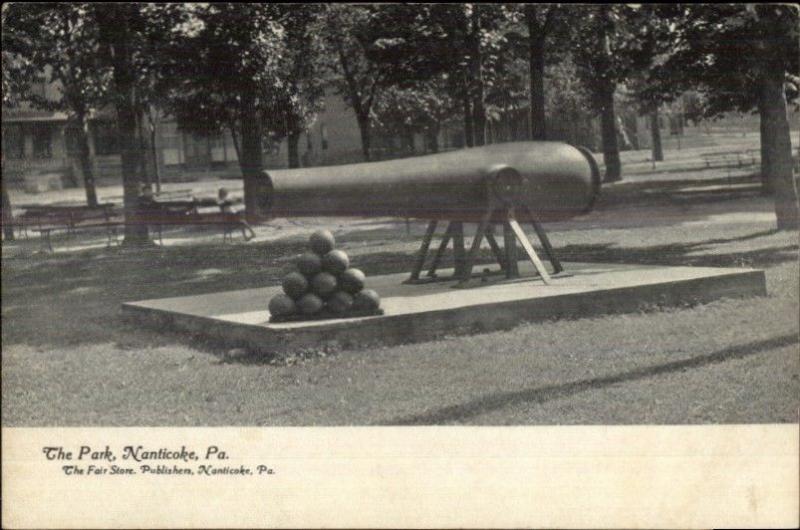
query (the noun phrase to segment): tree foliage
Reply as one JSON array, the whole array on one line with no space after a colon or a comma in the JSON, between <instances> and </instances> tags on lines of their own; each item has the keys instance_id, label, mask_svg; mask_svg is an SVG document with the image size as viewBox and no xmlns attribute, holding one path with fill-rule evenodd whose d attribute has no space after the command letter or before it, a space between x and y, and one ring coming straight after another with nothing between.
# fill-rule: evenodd
<instances>
[{"instance_id":1,"label":"tree foliage","mask_svg":"<svg viewBox=\"0 0 800 530\"><path fill-rule=\"evenodd\" d=\"M238 5L221 3L214 4L188 5L190 20L167 47L159 65L164 81L164 89L168 90L167 107L177 119L180 127L187 132L203 134L217 133L227 127L237 132L241 118L264 120L280 90L278 82L279 60L284 51L283 29L277 21L278 11L276 7L261 4ZM244 114L243 101L247 98L252 99L257 115Z\"/></svg>"},{"instance_id":2,"label":"tree foliage","mask_svg":"<svg viewBox=\"0 0 800 530\"><path fill-rule=\"evenodd\" d=\"M786 74L786 94L790 101L797 99L800 70L800 54L798 50L798 7L789 5L717 4L649 6L645 9L652 19L660 22L656 35L657 42L661 43L660 59L646 72L651 94L660 94L662 98L673 98L686 90L695 89L699 94L697 113L706 118L712 118L731 111L750 112L758 106L760 76L763 70L765 51L777 58Z\"/></svg>"},{"instance_id":3,"label":"tree foliage","mask_svg":"<svg viewBox=\"0 0 800 530\"><path fill-rule=\"evenodd\" d=\"M31 60L21 53L29 44L30 35L29 26L24 26L19 14L16 9L11 9L12 4L2 4L2 103L4 107L15 107L21 104L29 94L30 85L39 80L41 73L37 71Z\"/></svg>"},{"instance_id":4,"label":"tree foliage","mask_svg":"<svg viewBox=\"0 0 800 530\"><path fill-rule=\"evenodd\" d=\"M354 110L360 133L363 157L368 161L371 156L371 131L374 114L373 109L381 89L391 85L392 67L390 63L377 60L370 54L370 48L373 44L370 35L370 29L376 27L376 8L368 5L326 4L321 15L318 31L322 38L326 70L329 76L328 84L336 94L340 95L348 106Z\"/></svg>"},{"instance_id":5,"label":"tree foliage","mask_svg":"<svg viewBox=\"0 0 800 530\"><path fill-rule=\"evenodd\" d=\"M442 125L452 120L458 113L458 108L448 93L443 78L420 81L413 84L404 84L402 88L398 86L389 87L382 91L374 106L374 126L387 136L394 136L407 139L414 134L421 134L427 139L428 149L438 151L438 135Z\"/></svg>"}]
</instances>

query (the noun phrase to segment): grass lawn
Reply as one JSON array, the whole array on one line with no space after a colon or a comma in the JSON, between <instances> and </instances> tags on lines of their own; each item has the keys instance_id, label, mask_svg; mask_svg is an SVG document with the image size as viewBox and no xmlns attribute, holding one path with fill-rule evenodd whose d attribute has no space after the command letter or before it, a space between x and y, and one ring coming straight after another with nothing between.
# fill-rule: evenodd
<instances>
[{"instance_id":1,"label":"grass lawn","mask_svg":"<svg viewBox=\"0 0 800 530\"><path fill-rule=\"evenodd\" d=\"M551 239L564 260L765 268L768 297L724 300L701 306L652 310L634 314L520 325L512 330L381 349L307 353L281 358L256 357L177 335L139 327L121 317L120 304L126 301L195 294L275 284L291 259L304 250L304 239L316 226L331 226L353 262L369 275L409 270L424 225L393 220L279 220L256 229L260 237L249 243L223 244L220 235L201 234L182 243L136 252L99 245L78 246L51 254L35 253L36 242L4 243L2 267L2 413L5 426L149 425L537 424L797 422L800 400L798 232L775 232L773 206L745 177L652 181L636 179L607 187L595 211L584 217L550 226Z\"/></svg>"}]
</instances>

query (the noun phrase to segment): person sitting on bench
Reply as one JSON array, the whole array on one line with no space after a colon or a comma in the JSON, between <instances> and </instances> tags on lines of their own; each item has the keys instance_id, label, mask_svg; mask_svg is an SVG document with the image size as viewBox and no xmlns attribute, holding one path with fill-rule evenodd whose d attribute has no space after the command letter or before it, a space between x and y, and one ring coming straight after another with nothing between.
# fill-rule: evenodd
<instances>
[{"instance_id":1,"label":"person sitting on bench","mask_svg":"<svg viewBox=\"0 0 800 530\"><path fill-rule=\"evenodd\" d=\"M137 201L137 213L141 221L147 223L154 220L157 216L157 214L162 209L155 199L152 186L148 184L141 186L141 191Z\"/></svg>"},{"instance_id":2,"label":"person sitting on bench","mask_svg":"<svg viewBox=\"0 0 800 530\"><path fill-rule=\"evenodd\" d=\"M222 213L226 216L226 221L236 225L241 229L245 242L255 237L255 233L251 226L242 218L240 214L234 211L233 206L233 202L229 197L228 190L224 187L219 189L218 194L218 204Z\"/></svg>"}]
</instances>

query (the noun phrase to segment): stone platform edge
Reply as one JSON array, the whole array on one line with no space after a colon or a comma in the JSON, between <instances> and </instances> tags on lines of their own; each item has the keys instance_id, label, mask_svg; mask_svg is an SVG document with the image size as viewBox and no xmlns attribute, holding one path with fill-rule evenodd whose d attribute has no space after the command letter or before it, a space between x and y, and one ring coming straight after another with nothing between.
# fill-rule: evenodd
<instances>
[{"instance_id":1,"label":"stone platform edge","mask_svg":"<svg viewBox=\"0 0 800 530\"><path fill-rule=\"evenodd\" d=\"M727 273L706 277L635 286L617 287L599 291L582 292L507 301L483 303L443 310L422 311L418 313L364 317L340 320L320 321L313 326L289 329L277 329L266 324L239 323L207 316L194 315L167 310L143 307L134 303L122 304L122 314L144 324L167 331L175 330L229 348L243 348L254 353L271 354L327 349L358 349L437 340L447 336L468 335L509 329L524 323L560 319L576 319L634 312L649 308L704 304L723 298L739 298L767 295L764 270L748 270Z\"/></svg>"}]
</instances>

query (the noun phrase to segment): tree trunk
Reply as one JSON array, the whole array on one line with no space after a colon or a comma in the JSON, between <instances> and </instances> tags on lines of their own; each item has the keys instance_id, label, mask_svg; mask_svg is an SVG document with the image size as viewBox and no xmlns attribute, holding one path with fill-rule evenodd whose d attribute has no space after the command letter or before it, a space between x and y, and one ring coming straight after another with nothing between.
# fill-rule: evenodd
<instances>
[{"instance_id":1,"label":"tree trunk","mask_svg":"<svg viewBox=\"0 0 800 530\"><path fill-rule=\"evenodd\" d=\"M147 225L137 220L140 185L138 170L141 153L137 135L136 102L134 71L131 58L129 21L131 17L129 11L136 8L133 4L109 4L105 8L96 10L101 34L109 52L113 69L114 94L116 98L117 124L120 139L122 170L124 212L125 216L124 245L142 245L150 242Z\"/></svg>"},{"instance_id":2,"label":"tree trunk","mask_svg":"<svg viewBox=\"0 0 800 530\"><path fill-rule=\"evenodd\" d=\"M365 161L371 161L371 136L369 115L366 113L361 113L357 112L357 121L359 129L362 147L362 152Z\"/></svg>"},{"instance_id":3,"label":"tree trunk","mask_svg":"<svg viewBox=\"0 0 800 530\"><path fill-rule=\"evenodd\" d=\"M144 124L144 118L142 109L138 98L135 103L137 108L136 118L137 146L139 150L138 163L139 179L140 183L147 185L151 185L150 172L148 166L147 154L149 150L145 143Z\"/></svg>"},{"instance_id":4,"label":"tree trunk","mask_svg":"<svg viewBox=\"0 0 800 530\"><path fill-rule=\"evenodd\" d=\"M797 183L794 178L789 123L787 117L787 107L784 89L784 69L780 56L776 53L766 65L761 75L759 91L759 104L761 127L762 170L771 185L774 196L778 230L797 229L800 225L800 206L798 202L798 194Z\"/></svg>"},{"instance_id":5,"label":"tree trunk","mask_svg":"<svg viewBox=\"0 0 800 530\"><path fill-rule=\"evenodd\" d=\"M482 56L480 46L480 16L479 12L480 6L476 4L473 7L470 24L471 28L469 36L470 46L470 78L472 86L473 140L475 146L484 146L486 142L486 117L484 101L484 87L482 65Z\"/></svg>"},{"instance_id":6,"label":"tree trunk","mask_svg":"<svg viewBox=\"0 0 800 530\"><path fill-rule=\"evenodd\" d=\"M663 151L659 123L659 115L658 108L654 108L649 115L650 124L652 149L652 157L654 161L663 161Z\"/></svg>"},{"instance_id":7,"label":"tree trunk","mask_svg":"<svg viewBox=\"0 0 800 530\"><path fill-rule=\"evenodd\" d=\"M90 133L88 116L84 113L78 113L77 118L79 127L77 129L78 150L78 154L88 206L93 207L98 206L98 202L93 168L92 163L92 154L90 146Z\"/></svg>"},{"instance_id":8,"label":"tree trunk","mask_svg":"<svg viewBox=\"0 0 800 530\"><path fill-rule=\"evenodd\" d=\"M237 161L241 161L241 151L236 128L236 123L228 125L231 135L237 157Z\"/></svg>"},{"instance_id":9,"label":"tree trunk","mask_svg":"<svg viewBox=\"0 0 800 530\"><path fill-rule=\"evenodd\" d=\"M545 36L541 27L536 19L535 8L534 4L526 4L526 17L529 35L529 62L530 84L530 107L531 139L542 141L547 140L546 129L545 100L544 80L545 70Z\"/></svg>"},{"instance_id":10,"label":"tree trunk","mask_svg":"<svg viewBox=\"0 0 800 530\"><path fill-rule=\"evenodd\" d=\"M157 116L154 113L152 106L150 108L149 124L150 142L151 155L153 162L153 174L156 188L156 192L161 192L161 173L158 153L157 140L157 126L159 121Z\"/></svg>"},{"instance_id":11,"label":"tree trunk","mask_svg":"<svg viewBox=\"0 0 800 530\"><path fill-rule=\"evenodd\" d=\"M9 195L5 186L5 182L1 182L2 188L2 211L3 233L7 241L11 241L15 240L13 221L12 208Z\"/></svg>"},{"instance_id":12,"label":"tree trunk","mask_svg":"<svg viewBox=\"0 0 800 530\"><path fill-rule=\"evenodd\" d=\"M287 138L288 160L288 168L296 168L300 167L299 144L300 137L300 133L290 133Z\"/></svg>"},{"instance_id":13,"label":"tree trunk","mask_svg":"<svg viewBox=\"0 0 800 530\"><path fill-rule=\"evenodd\" d=\"M773 131L767 125L767 120L760 118L760 146L761 168L761 194L765 196L772 195L773 192L772 183L769 177L771 173L769 168L770 156L767 150L767 146L772 142L768 138ZM766 113L761 100L759 96L758 108L760 117Z\"/></svg>"},{"instance_id":14,"label":"tree trunk","mask_svg":"<svg viewBox=\"0 0 800 530\"><path fill-rule=\"evenodd\" d=\"M261 183L263 167L262 134L261 125L256 108L255 100L252 95L244 95L242 103L240 122L241 144L240 166L242 173L244 185L244 193L245 213L249 222L257 222L260 218L259 206L266 199L258 194L266 191L262 189Z\"/></svg>"},{"instance_id":15,"label":"tree trunk","mask_svg":"<svg viewBox=\"0 0 800 530\"><path fill-rule=\"evenodd\" d=\"M606 171L603 182L614 182L622 180L621 173L621 164L618 143L616 121L614 106L614 87L611 83L606 86L602 87L602 105L600 118L601 124L601 136L604 160Z\"/></svg>"},{"instance_id":16,"label":"tree trunk","mask_svg":"<svg viewBox=\"0 0 800 530\"><path fill-rule=\"evenodd\" d=\"M473 137L474 145L478 146L482 146L486 144L486 123L485 108L483 102L482 90L480 90L480 94L476 94L473 105Z\"/></svg>"},{"instance_id":17,"label":"tree trunk","mask_svg":"<svg viewBox=\"0 0 800 530\"><path fill-rule=\"evenodd\" d=\"M472 108L468 93L468 87L464 86L464 93L462 97L463 112L464 118L464 129L465 145L468 147L474 147L473 120Z\"/></svg>"}]
</instances>

